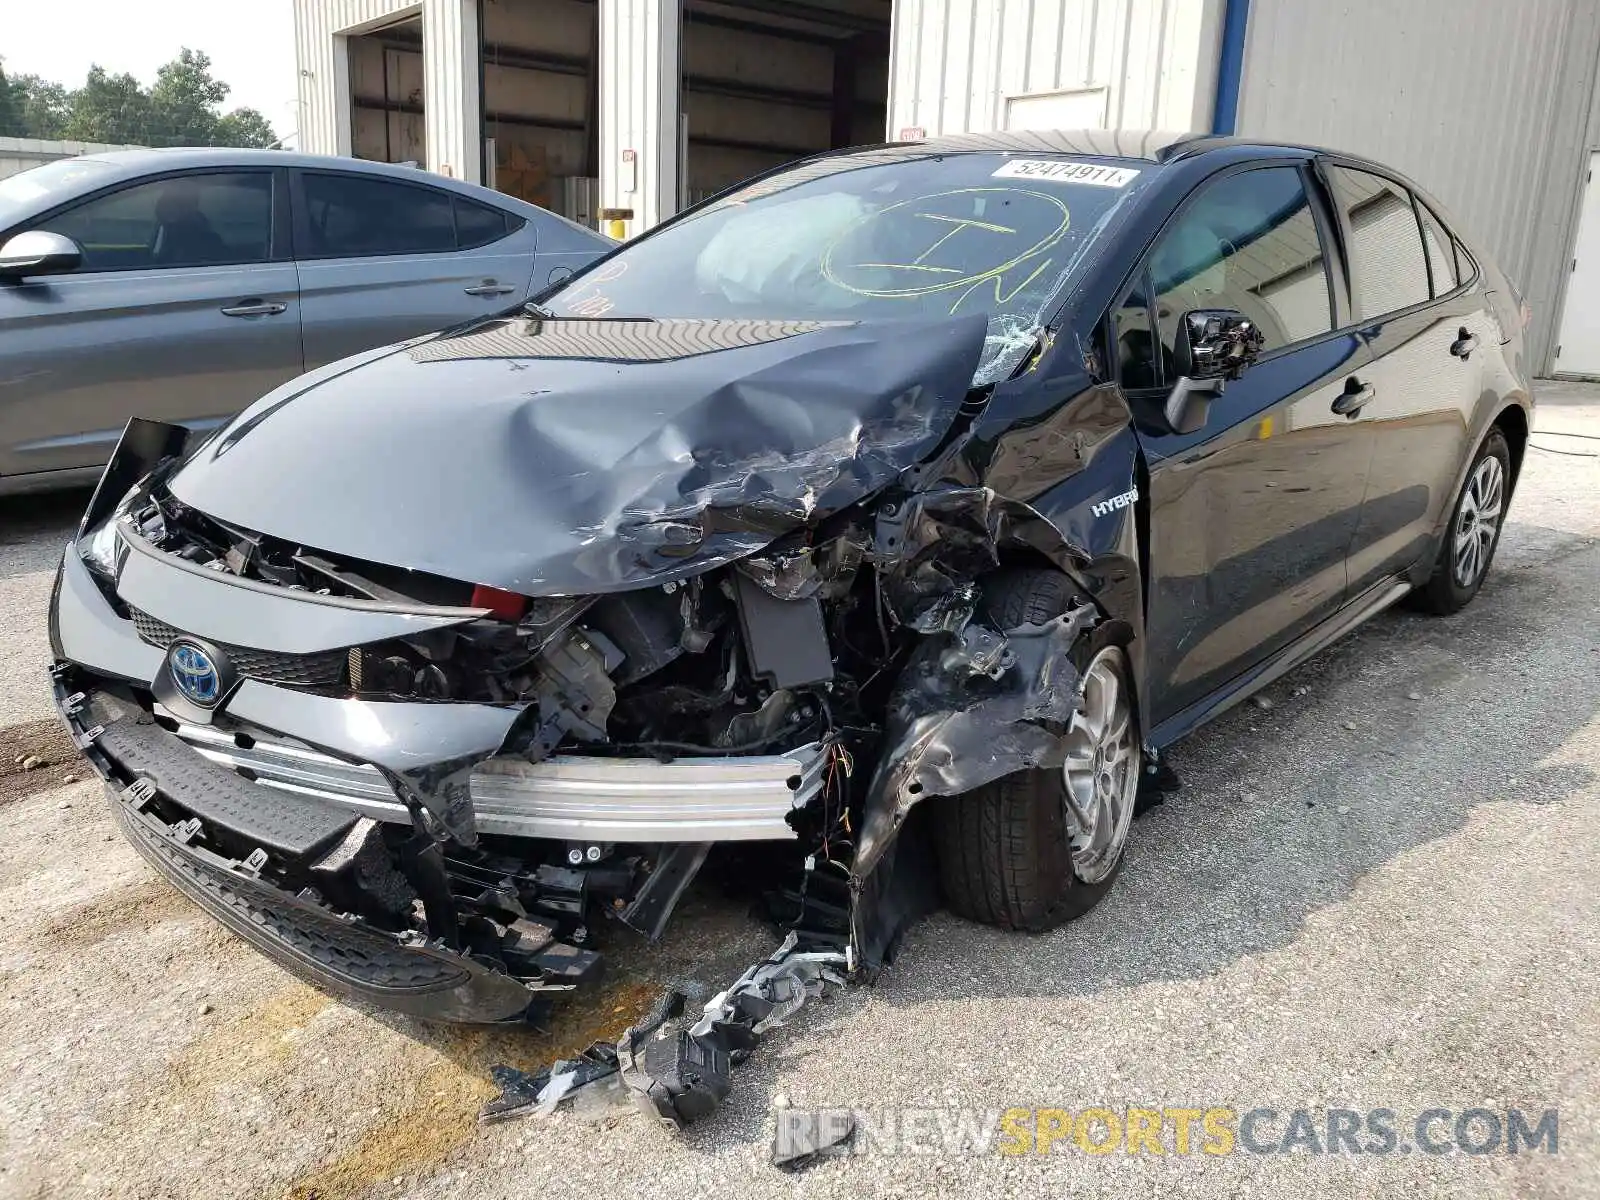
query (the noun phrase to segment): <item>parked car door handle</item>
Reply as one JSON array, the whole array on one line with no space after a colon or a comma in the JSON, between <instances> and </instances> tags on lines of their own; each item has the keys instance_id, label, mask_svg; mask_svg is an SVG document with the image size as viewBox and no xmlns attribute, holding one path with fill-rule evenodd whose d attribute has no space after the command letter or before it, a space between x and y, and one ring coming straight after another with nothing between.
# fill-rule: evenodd
<instances>
[{"instance_id":1,"label":"parked car door handle","mask_svg":"<svg viewBox=\"0 0 1600 1200\"><path fill-rule=\"evenodd\" d=\"M282 314L287 310L287 305L279 302L268 302L252 299L233 306L224 307L220 310L222 314L232 317L244 317Z\"/></svg>"},{"instance_id":2,"label":"parked car door handle","mask_svg":"<svg viewBox=\"0 0 1600 1200\"><path fill-rule=\"evenodd\" d=\"M1453 342L1450 348L1450 353L1464 361L1468 360L1471 353L1479 345L1479 339L1464 327L1460 327L1457 340Z\"/></svg>"},{"instance_id":3,"label":"parked car door handle","mask_svg":"<svg viewBox=\"0 0 1600 1200\"><path fill-rule=\"evenodd\" d=\"M1373 400L1376 394L1375 388L1370 384L1363 385L1356 377L1351 377L1347 382L1345 389L1332 403L1331 408L1334 413L1352 418L1358 415L1360 409Z\"/></svg>"},{"instance_id":4,"label":"parked car door handle","mask_svg":"<svg viewBox=\"0 0 1600 1200\"><path fill-rule=\"evenodd\" d=\"M481 284L463 289L466 294L474 296L495 296L510 293L517 289L509 285L501 285L492 279L486 279Z\"/></svg>"}]
</instances>

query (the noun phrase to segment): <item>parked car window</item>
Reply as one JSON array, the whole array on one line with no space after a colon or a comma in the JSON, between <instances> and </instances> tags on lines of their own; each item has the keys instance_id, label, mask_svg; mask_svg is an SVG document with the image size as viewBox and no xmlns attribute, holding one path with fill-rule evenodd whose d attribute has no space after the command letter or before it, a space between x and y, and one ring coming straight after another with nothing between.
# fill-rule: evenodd
<instances>
[{"instance_id":1,"label":"parked car window","mask_svg":"<svg viewBox=\"0 0 1600 1200\"><path fill-rule=\"evenodd\" d=\"M134 185L92 199L33 226L74 239L83 248L83 272L260 263L271 260L272 175L268 172L183 175Z\"/></svg>"},{"instance_id":2,"label":"parked car window","mask_svg":"<svg viewBox=\"0 0 1600 1200\"><path fill-rule=\"evenodd\" d=\"M305 171L302 176L310 245L301 257L351 257L446 252L456 249L455 228L450 194L434 189L365 176Z\"/></svg>"},{"instance_id":3,"label":"parked car window","mask_svg":"<svg viewBox=\"0 0 1600 1200\"><path fill-rule=\"evenodd\" d=\"M1375 318L1429 300L1430 294L1424 246L1409 190L1383 177L1350 168L1332 167L1329 172L1350 234L1356 319Z\"/></svg>"},{"instance_id":4,"label":"parked car window","mask_svg":"<svg viewBox=\"0 0 1600 1200\"><path fill-rule=\"evenodd\" d=\"M491 243L505 236L508 232L506 214L500 210L473 202L458 196L454 198L456 229L456 249L463 250L477 248Z\"/></svg>"},{"instance_id":5,"label":"parked car window","mask_svg":"<svg viewBox=\"0 0 1600 1200\"><path fill-rule=\"evenodd\" d=\"M1431 275L1433 297L1442 296L1454 290L1459 281L1456 269L1452 239L1439 221L1426 206L1419 204L1418 211L1421 218L1424 244Z\"/></svg>"},{"instance_id":6,"label":"parked car window","mask_svg":"<svg viewBox=\"0 0 1600 1200\"><path fill-rule=\"evenodd\" d=\"M1259 327L1268 351L1331 331L1332 319L1325 254L1299 169L1287 166L1248 170L1209 184L1164 233L1150 257L1160 342L1165 361L1170 364L1178 326L1183 313L1197 309L1228 309L1240 312Z\"/></svg>"}]
</instances>

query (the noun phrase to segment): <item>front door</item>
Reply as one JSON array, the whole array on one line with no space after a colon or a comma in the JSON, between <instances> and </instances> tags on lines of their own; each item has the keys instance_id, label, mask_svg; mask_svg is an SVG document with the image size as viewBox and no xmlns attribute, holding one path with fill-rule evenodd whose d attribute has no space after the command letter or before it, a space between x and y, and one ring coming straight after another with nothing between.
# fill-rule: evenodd
<instances>
[{"instance_id":1,"label":"front door","mask_svg":"<svg viewBox=\"0 0 1600 1200\"><path fill-rule=\"evenodd\" d=\"M304 311L304 344L307 368L500 311L528 293L535 259L524 238L507 238L508 218L502 211L436 188L354 173L299 171L297 254Z\"/></svg>"},{"instance_id":2,"label":"front door","mask_svg":"<svg viewBox=\"0 0 1600 1200\"><path fill-rule=\"evenodd\" d=\"M96 466L106 461L128 418L138 416L207 428L216 424L302 371L298 295L294 264L288 260L287 223L275 225L273 212L287 201L271 170L233 170L168 176L107 191L28 224L73 238L83 248L83 265L73 273L32 277L0 285L0 476Z\"/></svg>"},{"instance_id":3,"label":"front door","mask_svg":"<svg viewBox=\"0 0 1600 1200\"><path fill-rule=\"evenodd\" d=\"M1235 171L1207 183L1165 229L1149 257L1143 281L1113 320L1125 387L1139 420L1150 469L1149 592L1146 657L1153 725L1172 718L1282 648L1335 611L1347 597L1346 550L1359 517L1372 447L1370 436L1333 409L1344 394L1362 388L1371 357L1355 331L1335 332L1335 309L1324 247L1326 215L1312 205L1301 167L1288 164ZM1175 332L1182 314L1193 309L1233 309L1254 321L1266 340L1261 358L1212 401L1204 427L1188 435L1170 432L1157 415L1172 387ZM1139 311L1154 312L1154 330Z\"/></svg>"}]
</instances>

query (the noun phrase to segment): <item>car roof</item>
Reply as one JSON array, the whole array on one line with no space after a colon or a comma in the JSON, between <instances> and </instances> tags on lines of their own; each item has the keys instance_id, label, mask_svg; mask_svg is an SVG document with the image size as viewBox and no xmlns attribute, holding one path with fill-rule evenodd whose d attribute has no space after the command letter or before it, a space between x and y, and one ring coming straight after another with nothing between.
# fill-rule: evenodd
<instances>
[{"instance_id":1,"label":"car roof","mask_svg":"<svg viewBox=\"0 0 1600 1200\"><path fill-rule=\"evenodd\" d=\"M525 218L539 221L548 230L554 222L583 236L581 240L609 248L613 243L605 236L555 212L503 192L424 170L420 165L394 164L347 157L268 149L194 147L170 147L97 152L82 156L83 160L97 162L114 169L122 180L173 170L228 167L289 167L330 170L418 182L499 206Z\"/></svg>"},{"instance_id":2,"label":"car roof","mask_svg":"<svg viewBox=\"0 0 1600 1200\"><path fill-rule=\"evenodd\" d=\"M420 182L496 202L522 212L550 215L548 211L506 194L446 176L427 172L419 166L385 163L348 157L265 149L192 147L170 147L97 152L82 156L84 160L107 164L127 178L151 173L196 168L263 166L335 170Z\"/></svg>"},{"instance_id":3,"label":"car roof","mask_svg":"<svg viewBox=\"0 0 1600 1200\"><path fill-rule=\"evenodd\" d=\"M1311 146L1183 131L1132 129L1066 129L1058 130L1002 131L942 135L920 140L895 142L877 147L863 147L836 152L840 154L869 153L885 158L925 156L929 153L1024 153L1065 154L1129 159L1161 164L1216 151L1259 151L1268 156L1331 153Z\"/></svg>"}]
</instances>

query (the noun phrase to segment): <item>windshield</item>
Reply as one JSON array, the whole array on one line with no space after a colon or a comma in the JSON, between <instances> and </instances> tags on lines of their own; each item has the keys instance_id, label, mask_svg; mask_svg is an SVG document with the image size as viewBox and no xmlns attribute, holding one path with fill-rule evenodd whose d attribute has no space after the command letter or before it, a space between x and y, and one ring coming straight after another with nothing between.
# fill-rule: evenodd
<instances>
[{"instance_id":1,"label":"windshield","mask_svg":"<svg viewBox=\"0 0 1600 1200\"><path fill-rule=\"evenodd\" d=\"M990 318L987 342L974 383L1007 377L1032 348L1036 330L1093 242L1156 170L1144 161L960 152L909 158L904 147L822 159L759 180L652 233L562 287L545 302L559 316L754 318L843 320L985 313Z\"/></svg>"},{"instance_id":2,"label":"windshield","mask_svg":"<svg viewBox=\"0 0 1600 1200\"><path fill-rule=\"evenodd\" d=\"M67 158L46 163L0 180L0 228L5 228L16 220L65 200L92 185L90 181L114 172L115 168L106 163L84 158Z\"/></svg>"}]
</instances>

